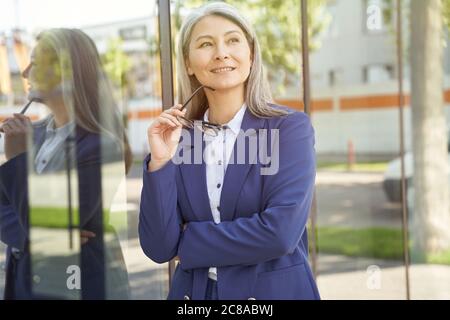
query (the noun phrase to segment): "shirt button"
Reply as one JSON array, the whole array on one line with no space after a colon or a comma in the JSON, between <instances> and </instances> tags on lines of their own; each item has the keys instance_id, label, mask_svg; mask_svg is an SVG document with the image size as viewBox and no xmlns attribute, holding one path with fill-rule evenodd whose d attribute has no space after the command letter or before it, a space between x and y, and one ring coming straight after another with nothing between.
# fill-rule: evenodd
<instances>
[{"instance_id":1,"label":"shirt button","mask_svg":"<svg viewBox=\"0 0 450 320\"><path fill-rule=\"evenodd\" d=\"M219 182L217 185L217 188L220 188L221 186L221 184Z\"/></svg>"},{"instance_id":2,"label":"shirt button","mask_svg":"<svg viewBox=\"0 0 450 320\"><path fill-rule=\"evenodd\" d=\"M46 160L42 160L42 163L45 164L46 164L47 161Z\"/></svg>"},{"instance_id":3,"label":"shirt button","mask_svg":"<svg viewBox=\"0 0 450 320\"><path fill-rule=\"evenodd\" d=\"M217 209L220 213L220 206L217 206Z\"/></svg>"},{"instance_id":4,"label":"shirt button","mask_svg":"<svg viewBox=\"0 0 450 320\"><path fill-rule=\"evenodd\" d=\"M39 276L37 275L33 275L32 279L35 284L39 284L41 280Z\"/></svg>"},{"instance_id":5,"label":"shirt button","mask_svg":"<svg viewBox=\"0 0 450 320\"><path fill-rule=\"evenodd\" d=\"M222 161L220 159L218 162L218 165L222 165Z\"/></svg>"}]
</instances>

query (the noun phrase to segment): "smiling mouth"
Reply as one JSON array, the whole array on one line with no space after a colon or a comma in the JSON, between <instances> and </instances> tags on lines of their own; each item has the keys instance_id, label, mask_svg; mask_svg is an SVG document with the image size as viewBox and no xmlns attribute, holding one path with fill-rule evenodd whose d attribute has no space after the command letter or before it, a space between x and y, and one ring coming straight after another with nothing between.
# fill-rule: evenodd
<instances>
[{"instance_id":1,"label":"smiling mouth","mask_svg":"<svg viewBox=\"0 0 450 320\"><path fill-rule=\"evenodd\" d=\"M215 68L210 71L213 73L220 73L229 72L234 70L237 68L231 67L222 67L220 68Z\"/></svg>"}]
</instances>

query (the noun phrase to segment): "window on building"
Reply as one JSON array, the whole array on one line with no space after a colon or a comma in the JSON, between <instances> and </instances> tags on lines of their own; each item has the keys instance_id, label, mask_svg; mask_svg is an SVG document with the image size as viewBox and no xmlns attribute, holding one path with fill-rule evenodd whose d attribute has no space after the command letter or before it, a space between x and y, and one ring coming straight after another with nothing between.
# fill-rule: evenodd
<instances>
[{"instance_id":1,"label":"window on building","mask_svg":"<svg viewBox=\"0 0 450 320\"><path fill-rule=\"evenodd\" d=\"M343 73L342 70L330 70L328 73L328 82L329 86L333 86L337 85L342 84L342 77Z\"/></svg>"},{"instance_id":2,"label":"window on building","mask_svg":"<svg viewBox=\"0 0 450 320\"><path fill-rule=\"evenodd\" d=\"M377 83L381 82L388 81L394 78L394 68L392 65L378 64L377 65L373 65L365 66L363 69L363 77L364 83Z\"/></svg>"}]
</instances>

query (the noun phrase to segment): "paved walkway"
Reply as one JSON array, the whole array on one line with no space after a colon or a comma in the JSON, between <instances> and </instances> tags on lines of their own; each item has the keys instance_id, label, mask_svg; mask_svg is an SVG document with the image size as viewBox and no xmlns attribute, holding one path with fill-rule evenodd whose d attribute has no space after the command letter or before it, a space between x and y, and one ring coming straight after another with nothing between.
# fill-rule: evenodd
<instances>
[{"instance_id":1,"label":"paved walkway","mask_svg":"<svg viewBox=\"0 0 450 320\"><path fill-rule=\"evenodd\" d=\"M402 300L406 299L406 293L405 270L404 265L397 262L360 258L352 258L334 255L321 255L319 258L319 274L317 281L322 299L335 299L344 300L348 299L357 300ZM410 266L410 287L411 299L450 299L450 266L436 265L414 264Z\"/></svg>"},{"instance_id":2,"label":"paved walkway","mask_svg":"<svg viewBox=\"0 0 450 320\"><path fill-rule=\"evenodd\" d=\"M318 226L334 226L358 228L373 227L380 227L401 228L401 208L400 203L389 203L382 189L383 173L375 173L342 172L324 171L318 171L316 181L316 191L318 218L317 220Z\"/></svg>"}]
</instances>

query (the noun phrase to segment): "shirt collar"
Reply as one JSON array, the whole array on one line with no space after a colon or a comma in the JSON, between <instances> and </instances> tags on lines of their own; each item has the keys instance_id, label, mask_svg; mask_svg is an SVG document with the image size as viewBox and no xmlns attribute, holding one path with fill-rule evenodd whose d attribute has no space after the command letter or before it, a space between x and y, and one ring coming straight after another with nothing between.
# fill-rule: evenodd
<instances>
[{"instance_id":1,"label":"shirt collar","mask_svg":"<svg viewBox=\"0 0 450 320\"><path fill-rule=\"evenodd\" d=\"M245 103L244 103L239 110L235 115L228 123L224 124L225 127L225 125L236 135L239 133L245 112L247 107ZM209 108L205 111L204 117L204 121L209 122L208 118L209 112Z\"/></svg>"},{"instance_id":2,"label":"shirt collar","mask_svg":"<svg viewBox=\"0 0 450 320\"><path fill-rule=\"evenodd\" d=\"M47 124L46 129L47 134L48 133L53 133L59 135L63 135L67 137L71 133L75 126L73 121L68 122L68 123L61 127L57 128L55 128L55 122L53 116Z\"/></svg>"}]
</instances>

